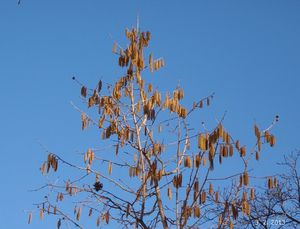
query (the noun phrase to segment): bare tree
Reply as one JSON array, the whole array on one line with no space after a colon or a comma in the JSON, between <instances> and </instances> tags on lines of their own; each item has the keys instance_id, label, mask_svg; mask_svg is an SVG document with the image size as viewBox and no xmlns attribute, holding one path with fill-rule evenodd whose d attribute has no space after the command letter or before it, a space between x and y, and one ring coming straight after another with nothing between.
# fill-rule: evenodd
<instances>
[{"instance_id":1,"label":"bare tree","mask_svg":"<svg viewBox=\"0 0 300 229\"><path fill-rule=\"evenodd\" d=\"M118 65L126 71L113 85L101 80L95 88L87 88L76 77L72 79L81 86L81 95L88 108L89 112L84 111L76 105L72 104L80 113L83 131L91 126L98 128L103 141L105 141L105 147L90 147L82 154L83 166L72 158L63 158L58 154L49 151L47 159L41 166L41 172L46 175L52 170L56 172L60 163L60 170L66 178L63 182L49 183L37 190L47 190L44 201L37 204L42 219L45 212L58 218L57 225L58 229L63 223L70 223L81 228L82 216L83 212L95 220L97 226L113 223L125 228L198 228L204 225L222 228L227 227L234 228L239 212L250 216L250 206L249 201L254 191L249 182L249 161L254 158L258 159L263 144L274 146L276 137L270 133L271 129L278 120L277 116L271 125L264 130L254 127L256 139L254 147L247 152L246 147L231 135L223 125L223 116L212 128L204 125L198 130L188 122L192 114L211 104L214 94L205 97L192 104L190 108L183 107L184 90L178 85L173 92L164 95L152 84L145 81L147 75L157 71L165 65L164 58L154 58L153 54L145 52L151 37L150 32L142 32L137 28L124 31L129 42L126 48L116 43L113 46L113 52L118 58ZM215 177L213 172L217 162L221 169L222 160L233 160L239 171L234 173L222 172L223 177ZM29 222L32 216L30 211Z\"/></svg>"},{"instance_id":2,"label":"bare tree","mask_svg":"<svg viewBox=\"0 0 300 229\"><path fill-rule=\"evenodd\" d=\"M298 152L285 156L283 162L278 164L283 165L284 172L278 175L278 180L268 180L265 188L256 189L257 192L254 200L250 202L251 208L251 212L249 216L240 219L240 225L247 225L247 228L299 228L300 222L300 189L299 164L300 152Z\"/></svg>"}]
</instances>

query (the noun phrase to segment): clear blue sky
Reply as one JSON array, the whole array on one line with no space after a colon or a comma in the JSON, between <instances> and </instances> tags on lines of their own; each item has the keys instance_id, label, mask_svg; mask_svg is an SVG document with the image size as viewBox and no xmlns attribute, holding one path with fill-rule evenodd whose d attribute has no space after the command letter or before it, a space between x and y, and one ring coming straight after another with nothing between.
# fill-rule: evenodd
<instances>
[{"instance_id":1,"label":"clear blue sky","mask_svg":"<svg viewBox=\"0 0 300 229\"><path fill-rule=\"evenodd\" d=\"M99 138L94 130L87 134L81 132L79 113L69 104L70 100L80 105L78 86L69 79L74 75L89 85L97 84L99 77L112 82L119 76L115 57L111 53L113 40L124 41L124 28L135 25L136 15L140 14L141 28L152 31L151 49L158 56L164 56L167 66L159 73L153 77L154 82L164 91L173 89L179 81L185 90L187 103L215 92L215 98L209 112L214 117L220 117L227 110L225 125L234 136L241 136L240 140L249 145L254 142L253 125L255 120L263 128L268 126L275 115L280 114L280 123L273 129L278 141L276 146L262 155L262 165L257 164L258 170L270 174L275 171L274 163L282 158L283 154L299 148L300 110L299 104L300 96L300 0L279 1L134 1L22 0L21 5L17 6L17 0L0 0L0 97L1 111L0 146L1 158L0 229L21 228L54 228L54 223L48 219L42 225L35 214L32 226L27 226L27 217L22 210L35 208L31 205L42 199L39 193L32 193L27 190L41 186L46 180L39 174L39 167L46 155L37 142L42 142L48 149L68 157L76 157L76 152L85 149ZM202 120L201 116L195 126L200 126Z\"/></svg>"}]
</instances>

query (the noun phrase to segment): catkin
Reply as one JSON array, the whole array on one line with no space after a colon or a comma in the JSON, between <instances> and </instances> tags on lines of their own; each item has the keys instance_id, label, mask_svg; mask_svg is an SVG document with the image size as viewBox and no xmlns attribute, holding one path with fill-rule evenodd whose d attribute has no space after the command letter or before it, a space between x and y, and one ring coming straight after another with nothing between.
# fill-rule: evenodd
<instances>
[{"instance_id":1,"label":"catkin","mask_svg":"<svg viewBox=\"0 0 300 229\"><path fill-rule=\"evenodd\" d=\"M250 199L252 200L256 199L255 198L254 188L251 188L250 193Z\"/></svg>"},{"instance_id":2,"label":"catkin","mask_svg":"<svg viewBox=\"0 0 300 229\"><path fill-rule=\"evenodd\" d=\"M168 186L167 195L170 201L172 198L172 191L170 186Z\"/></svg>"},{"instance_id":3,"label":"catkin","mask_svg":"<svg viewBox=\"0 0 300 229\"><path fill-rule=\"evenodd\" d=\"M212 195L213 193L213 188L212 183L210 183L209 188L209 194Z\"/></svg>"},{"instance_id":4,"label":"catkin","mask_svg":"<svg viewBox=\"0 0 300 229\"><path fill-rule=\"evenodd\" d=\"M249 176L247 171L245 171L243 175L243 182L246 187L249 183Z\"/></svg>"}]
</instances>

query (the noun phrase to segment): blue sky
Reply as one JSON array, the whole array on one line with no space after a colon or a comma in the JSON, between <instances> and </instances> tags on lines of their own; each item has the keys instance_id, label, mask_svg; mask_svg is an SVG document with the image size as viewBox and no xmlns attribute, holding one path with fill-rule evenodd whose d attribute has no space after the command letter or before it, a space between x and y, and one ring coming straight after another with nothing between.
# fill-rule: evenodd
<instances>
[{"instance_id":1,"label":"blue sky","mask_svg":"<svg viewBox=\"0 0 300 229\"><path fill-rule=\"evenodd\" d=\"M140 14L140 25L142 29L150 30L152 34L150 48L155 55L165 57L166 67L153 77L153 83L163 91L172 90L179 82L186 91L186 104L215 92L215 98L208 112L213 118L220 118L227 111L225 125L232 135L238 136L245 143L250 145L254 142L253 127L254 120L263 128L267 127L276 115L280 115L280 121L273 131L277 138L277 146L262 153L261 164L256 165L258 171L267 174L276 173L275 161L279 162L284 154L299 148L300 110L299 104L300 94L300 41L300 2L295 0L285 1L128 1L22 0L20 7L15 0L0 0L0 95L1 113L0 143L1 163L0 228L53 228L53 223L40 223L35 217L32 225L27 226L27 217L22 210L33 209L32 203L41 201L41 194L27 191L40 186L46 181L39 173L39 167L46 155L38 142L42 142L48 149L68 157L76 157L76 152L85 150L89 144L93 144L100 139L96 131L91 130L89 134L81 132L79 113L70 104L70 100L80 105L78 85L71 81L73 74L88 85L95 85L100 78L112 83L120 74L115 57L111 52L113 40L124 42L124 28L135 25L136 15ZM204 118L199 116L199 121L193 124L199 128Z\"/></svg>"}]
</instances>

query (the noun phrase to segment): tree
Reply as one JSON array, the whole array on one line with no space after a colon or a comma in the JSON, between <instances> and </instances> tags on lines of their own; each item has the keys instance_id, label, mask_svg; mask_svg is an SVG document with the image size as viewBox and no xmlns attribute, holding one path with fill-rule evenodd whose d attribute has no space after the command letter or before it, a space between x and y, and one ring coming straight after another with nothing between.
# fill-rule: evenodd
<instances>
[{"instance_id":1,"label":"tree","mask_svg":"<svg viewBox=\"0 0 300 229\"><path fill-rule=\"evenodd\" d=\"M284 167L284 172L278 175L279 181L275 180L272 183L272 180L268 179L266 187L261 190L256 194L256 198L250 204L252 210L249 217L241 218L240 223L242 225L246 225L250 228L294 228L298 228L300 224L300 189L299 164L300 152L298 152L285 156L283 162L279 163L280 165Z\"/></svg>"},{"instance_id":2,"label":"tree","mask_svg":"<svg viewBox=\"0 0 300 229\"><path fill-rule=\"evenodd\" d=\"M211 104L214 93L193 103L191 108L184 107L182 101L184 97L184 90L179 86L171 93L167 93L163 96L152 84L145 81L144 74L149 70L151 75L165 65L163 58L154 58L152 54L146 52L151 36L149 32L142 32L137 28L125 31L129 44L125 49L115 42L112 52L118 56L118 65L126 71L113 85L100 80L95 89L84 86L77 78L72 77L81 87L81 95L90 111L86 112L74 105L81 115L82 131L93 125L99 129L103 141L107 142L105 149L88 148L83 155L83 167L49 151L47 159L41 166L41 172L45 174L58 169L58 164L62 164L60 168L65 174L68 167L78 172L70 174L70 178L61 183L49 183L41 188L50 190L39 205L41 219L45 212L58 218L57 228L64 222L71 222L76 226L82 228L80 220L83 211L87 211L89 216L94 218L96 225L112 223L116 223L125 228L133 226L137 228L174 228L197 228L201 225L214 224L221 228L228 226L233 229L240 212L249 216L250 212L249 199L253 197L254 191L249 182L249 161L254 158L258 159L263 144L275 145L275 136L270 134L270 130L278 120L277 116L271 126L264 130L254 127L256 139L253 151L247 152L245 146L232 136L223 125L223 118L213 127L209 129L203 124L201 130L195 130L188 122L192 114ZM215 164L234 158L241 161L236 165L240 168L238 173L218 178L213 176ZM72 211L66 202L74 203L74 215L68 214ZM122 172L122 177L112 172L115 167ZM220 183L227 180L226 187ZM29 213L29 223L33 214Z\"/></svg>"}]
</instances>

